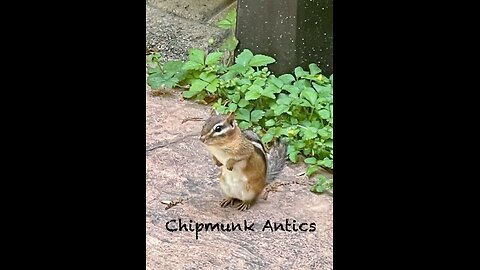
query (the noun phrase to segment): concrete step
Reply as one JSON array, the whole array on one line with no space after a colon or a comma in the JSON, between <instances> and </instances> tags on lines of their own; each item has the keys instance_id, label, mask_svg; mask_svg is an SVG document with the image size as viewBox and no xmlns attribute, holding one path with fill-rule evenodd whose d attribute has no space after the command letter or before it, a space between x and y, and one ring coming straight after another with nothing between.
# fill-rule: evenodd
<instances>
[{"instance_id":1,"label":"concrete step","mask_svg":"<svg viewBox=\"0 0 480 270\"><path fill-rule=\"evenodd\" d=\"M210 51L217 49L229 34L228 30L221 29L217 27L218 21L224 18L230 9L236 7L236 0L231 0L146 0L146 45L147 49L152 49L161 53L165 60L186 59L189 48L197 48L206 49ZM214 44L207 44L210 37L214 40Z\"/></svg>"},{"instance_id":2,"label":"concrete step","mask_svg":"<svg viewBox=\"0 0 480 270\"><path fill-rule=\"evenodd\" d=\"M200 22L206 22L212 17L234 2L235 0L171 0L147 0L146 3L152 6L157 8L162 11L173 14L186 19L193 20Z\"/></svg>"},{"instance_id":3,"label":"concrete step","mask_svg":"<svg viewBox=\"0 0 480 270\"><path fill-rule=\"evenodd\" d=\"M228 35L228 31L197 20L185 18L165 11L165 8L161 9L146 4L146 48L155 50L161 53L164 59L168 60L179 59L185 60L188 55L189 48L197 48L213 50L219 47L223 41ZM216 41L209 46L208 41L211 37ZM208 18L197 14L199 18ZM193 12L189 14L194 16ZM202 14L207 14L206 11ZM188 16L184 14L182 16Z\"/></svg>"}]
</instances>

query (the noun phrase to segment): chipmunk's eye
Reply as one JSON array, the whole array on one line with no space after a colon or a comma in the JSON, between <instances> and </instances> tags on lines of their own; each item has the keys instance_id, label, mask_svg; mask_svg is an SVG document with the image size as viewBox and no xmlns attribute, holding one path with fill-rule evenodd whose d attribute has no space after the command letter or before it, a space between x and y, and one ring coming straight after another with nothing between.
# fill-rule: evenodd
<instances>
[{"instance_id":1,"label":"chipmunk's eye","mask_svg":"<svg viewBox=\"0 0 480 270\"><path fill-rule=\"evenodd\" d=\"M222 130L222 126L219 125L214 127L214 132L220 132Z\"/></svg>"}]
</instances>

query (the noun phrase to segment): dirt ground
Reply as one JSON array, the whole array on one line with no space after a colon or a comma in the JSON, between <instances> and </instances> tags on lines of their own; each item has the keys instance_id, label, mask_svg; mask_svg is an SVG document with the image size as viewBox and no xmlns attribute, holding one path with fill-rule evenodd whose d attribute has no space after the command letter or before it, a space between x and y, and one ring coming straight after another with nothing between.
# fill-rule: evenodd
<instances>
[{"instance_id":1,"label":"dirt ground","mask_svg":"<svg viewBox=\"0 0 480 270\"><path fill-rule=\"evenodd\" d=\"M314 180L304 177L305 166L288 163L280 176L272 184L277 187L275 191L269 192L267 200L261 199L248 210L242 212L233 207L221 208L218 203L224 198L218 182L219 169L213 164L207 151L199 141L199 135L203 121L182 121L188 118L207 118L211 107L182 99L179 91L171 90L170 94L152 97L147 84L146 95L146 269L329 269L333 269L333 196L328 194L315 194L309 191ZM199 231L207 223L236 226L234 231L214 229ZM168 208L168 202L178 203ZM275 231L271 229L275 226L280 227ZM185 225L178 231L180 223Z\"/></svg>"}]
</instances>

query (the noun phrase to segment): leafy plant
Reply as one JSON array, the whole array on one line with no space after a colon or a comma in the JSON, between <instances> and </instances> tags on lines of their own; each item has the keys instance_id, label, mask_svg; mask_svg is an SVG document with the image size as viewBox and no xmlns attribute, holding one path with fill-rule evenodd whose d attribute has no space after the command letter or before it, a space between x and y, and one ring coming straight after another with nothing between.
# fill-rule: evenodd
<instances>
[{"instance_id":1,"label":"leafy plant","mask_svg":"<svg viewBox=\"0 0 480 270\"><path fill-rule=\"evenodd\" d=\"M311 191L317 193L322 193L327 190L333 189L333 179L327 179L325 176L321 175L317 180L315 184L312 186Z\"/></svg>"},{"instance_id":2,"label":"leafy plant","mask_svg":"<svg viewBox=\"0 0 480 270\"><path fill-rule=\"evenodd\" d=\"M171 88L175 87L178 84L185 74L182 70L183 62L181 61L169 61L162 65L160 64L161 60L161 56L157 53L153 53L147 57L147 64L148 62L147 71L148 76L147 83L154 89L158 89L166 87Z\"/></svg>"}]
</instances>

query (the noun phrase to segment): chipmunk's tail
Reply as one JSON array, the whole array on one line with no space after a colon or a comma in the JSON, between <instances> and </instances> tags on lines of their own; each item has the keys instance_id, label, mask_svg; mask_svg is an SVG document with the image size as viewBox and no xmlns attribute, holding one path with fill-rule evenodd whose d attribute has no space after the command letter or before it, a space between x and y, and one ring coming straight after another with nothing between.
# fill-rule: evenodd
<instances>
[{"instance_id":1,"label":"chipmunk's tail","mask_svg":"<svg viewBox=\"0 0 480 270\"><path fill-rule=\"evenodd\" d=\"M280 174L284 167L286 163L287 159L287 144L284 138L279 140L275 142L272 148L269 153L268 157L267 176L267 180L266 178L267 184L271 182Z\"/></svg>"}]
</instances>

